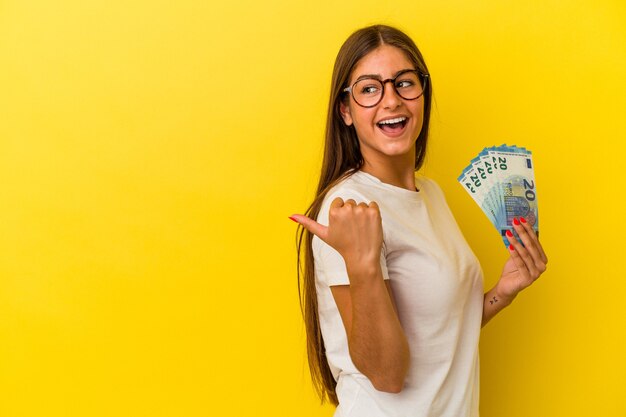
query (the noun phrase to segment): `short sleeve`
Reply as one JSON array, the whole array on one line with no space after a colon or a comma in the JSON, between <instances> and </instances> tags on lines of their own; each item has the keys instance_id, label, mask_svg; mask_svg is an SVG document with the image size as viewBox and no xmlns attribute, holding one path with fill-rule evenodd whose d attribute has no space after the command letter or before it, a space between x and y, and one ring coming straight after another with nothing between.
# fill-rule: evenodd
<instances>
[{"instance_id":1,"label":"short sleeve","mask_svg":"<svg viewBox=\"0 0 626 417\"><path fill-rule=\"evenodd\" d=\"M315 267L316 279L329 286L344 285L349 285L350 283L343 257L333 248L324 242L314 235L312 245ZM370 202L355 194L345 193L334 193L331 195L327 196L321 208L317 219L318 223L327 226L328 222L330 204L336 197L340 197L344 199L353 198L357 203L362 202ZM389 276L386 262L385 249L383 244L380 258L381 268L383 279L388 280Z\"/></svg>"}]
</instances>

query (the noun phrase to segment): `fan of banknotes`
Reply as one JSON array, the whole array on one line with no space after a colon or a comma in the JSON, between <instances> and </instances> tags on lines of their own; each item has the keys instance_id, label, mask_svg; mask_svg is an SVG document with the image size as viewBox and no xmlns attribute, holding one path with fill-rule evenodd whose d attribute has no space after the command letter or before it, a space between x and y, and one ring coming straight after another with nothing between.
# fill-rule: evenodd
<instances>
[{"instance_id":1,"label":"fan of banknotes","mask_svg":"<svg viewBox=\"0 0 626 417\"><path fill-rule=\"evenodd\" d=\"M457 179L482 210L501 235L504 244L508 247L509 243L505 235L507 230L514 231L512 227L514 218L524 217L533 227L538 235L538 208L532 156L532 152L522 147L502 145L497 147L484 148L463 171Z\"/></svg>"}]
</instances>

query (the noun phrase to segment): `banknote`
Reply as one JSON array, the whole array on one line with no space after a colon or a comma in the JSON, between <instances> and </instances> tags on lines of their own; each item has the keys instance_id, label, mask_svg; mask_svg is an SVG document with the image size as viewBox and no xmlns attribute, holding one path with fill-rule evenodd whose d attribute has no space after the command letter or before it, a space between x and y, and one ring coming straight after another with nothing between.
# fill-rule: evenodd
<instances>
[{"instance_id":1,"label":"banknote","mask_svg":"<svg viewBox=\"0 0 626 417\"><path fill-rule=\"evenodd\" d=\"M483 149L462 172L458 178L459 182L485 214L501 236L503 243L508 247L509 243L506 237L506 231L510 230L515 233L512 226L514 218L524 217L530 223L537 234L539 233L537 194L532 156L532 152L522 147L501 145Z\"/></svg>"}]
</instances>

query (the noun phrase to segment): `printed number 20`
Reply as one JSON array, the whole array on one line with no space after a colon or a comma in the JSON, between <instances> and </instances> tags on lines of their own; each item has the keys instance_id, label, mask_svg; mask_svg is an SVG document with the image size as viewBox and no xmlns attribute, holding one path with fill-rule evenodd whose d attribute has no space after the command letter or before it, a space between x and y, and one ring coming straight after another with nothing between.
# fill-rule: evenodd
<instances>
[{"instance_id":1,"label":"printed number 20","mask_svg":"<svg viewBox=\"0 0 626 417\"><path fill-rule=\"evenodd\" d=\"M534 190L535 186L534 185L534 181L528 182L525 178L523 181L524 188L526 189L525 196L528 201L534 201L536 197L535 194Z\"/></svg>"}]
</instances>

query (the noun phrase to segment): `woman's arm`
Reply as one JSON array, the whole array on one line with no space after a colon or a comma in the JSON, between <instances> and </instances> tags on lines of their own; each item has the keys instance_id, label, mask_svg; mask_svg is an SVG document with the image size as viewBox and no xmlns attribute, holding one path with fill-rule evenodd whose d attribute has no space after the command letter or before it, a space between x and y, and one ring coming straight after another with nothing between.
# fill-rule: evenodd
<instances>
[{"instance_id":1,"label":"woman's arm","mask_svg":"<svg viewBox=\"0 0 626 417\"><path fill-rule=\"evenodd\" d=\"M407 340L398 318L392 291L389 281L384 281L379 267L371 271L349 272L350 280L355 283L348 286L332 286L331 290L343 321L347 336L351 359L359 371L368 377L377 390L396 394L402 390L409 365L409 348Z\"/></svg>"},{"instance_id":2,"label":"woman's arm","mask_svg":"<svg viewBox=\"0 0 626 417\"><path fill-rule=\"evenodd\" d=\"M510 231L507 231L507 238L510 244L509 249L510 257L505 264L502 274L497 284L485 294L483 304L482 326L486 325L489 320L505 307L509 305L521 291L529 286L545 272L548 259L532 227L522 216L519 221L515 217L513 227L523 243L519 242Z\"/></svg>"},{"instance_id":3,"label":"woman's arm","mask_svg":"<svg viewBox=\"0 0 626 417\"><path fill-rule=\"evenodd\" d=\"M484 294L483 306L482 323L482 328L500 311L512 303L513 299L509 299L502 296L497 293L497 285Z\"/></svg>"},{"instance_id":4,"label":"woman's arm","mask_svg":"<svg viewBox=\"0 0 626 417\"><path fill-rule=\"evenodd\" d=\"M333 248L343 257L351 285L337 286L330 286L346 331L351 359L357 368L368 377L377 390L389 392L401 392L409 366L409 347L397 315L391 290L383 279L380 262L383 236L381 218L378 206L375 202L358 204L352 199L344 201L337 197L330 205L328 226L324 226L305 216L295 214L292 218Z\"/></svg>"}]
</instances>

